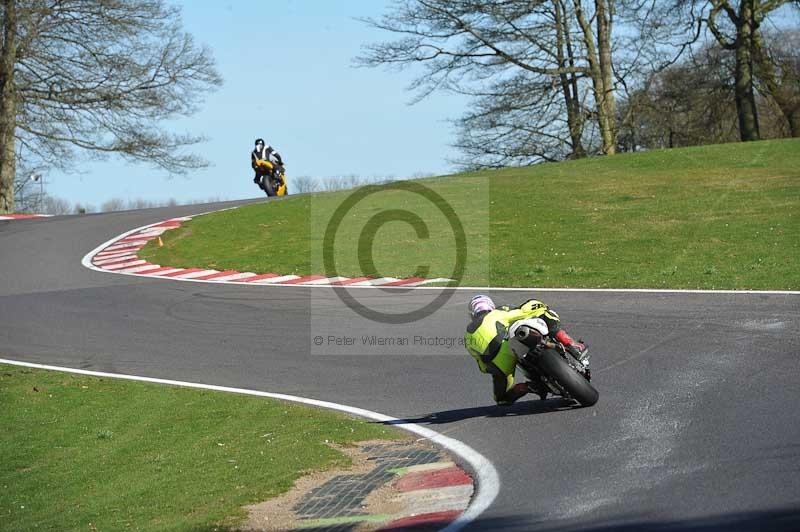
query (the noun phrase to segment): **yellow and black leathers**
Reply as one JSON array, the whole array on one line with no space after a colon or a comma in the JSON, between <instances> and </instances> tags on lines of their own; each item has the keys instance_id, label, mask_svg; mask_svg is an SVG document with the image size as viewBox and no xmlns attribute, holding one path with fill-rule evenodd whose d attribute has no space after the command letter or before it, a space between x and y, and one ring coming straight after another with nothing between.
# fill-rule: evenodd
<instances>
[{"instance_id":1,"label":"yellow and black leathers","mask_svg":"<svg viewBox=\"0 0 800 532\"><path fill-rule=\"evenodd\" d=\"M517 320L532 318L541 318L547 323L549 335L553 336L560 328L560 320L558 314L541 301L531 299L516 308L502 307L479 315L468 324L465 336L465 346L469 353L476 360L481 372L492 374L495 402L502 403L510 401L508 393L514 385L514 376L516 365L516 358L508 346L508 329Z\"/></svg>"}]
</instances>

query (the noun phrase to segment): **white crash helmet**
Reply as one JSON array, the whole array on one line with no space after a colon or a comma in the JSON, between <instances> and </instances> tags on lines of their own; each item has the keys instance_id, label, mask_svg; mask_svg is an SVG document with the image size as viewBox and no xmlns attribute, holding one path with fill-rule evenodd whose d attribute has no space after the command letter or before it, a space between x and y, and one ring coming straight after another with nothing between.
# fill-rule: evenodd
<instances>
[{"instance_id":1,"label":"white crash helmet","mask_svg":"<svg viewBox=\"0 0 800 532\"><path fill-rule=\"evenodd\" d=\"M473 297L468 304L468 314L469 318L473 319L480 314L494 310L496 306L493 300L487 295L480 294Z\"/></svg>"}]
</instances>

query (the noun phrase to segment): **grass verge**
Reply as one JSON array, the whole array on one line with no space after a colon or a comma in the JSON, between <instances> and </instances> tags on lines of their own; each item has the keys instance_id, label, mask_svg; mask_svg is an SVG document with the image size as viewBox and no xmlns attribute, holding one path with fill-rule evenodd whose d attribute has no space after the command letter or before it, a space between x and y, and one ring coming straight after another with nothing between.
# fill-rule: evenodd
<instances>
[{"instance_id":1,"label":"grass verge","mask_svg":"<svg viewBox=\"0 0 800 532\"><path fill-rule=\"evenodd\" d=\"M329 442L341 444L371 439L394 439L397 433L386 428L327 411L260 398L0 365L0 404L3 408L0 435L0 530L138 530L183 531L224 530L241 522L245 516L242 506L265 500L287 491L304 472L347 466L350 459L325 444Z\"/></svg>"},{"instance_id":2,"label":"grass verge","mask_svg":"<svg viewBox=\"0 0 800 532\"><path fill-rule=\"evenodd\" d=\"M512 286L742 289L800 289L800 171L800 139L674 149L458 175L418 181L438 194L452 209L467 234L466 266L461 282L468 285ZM323 239L333 214L355 192L349 191L296 197L196 218L178 230L165 233L163 249L150 245L141 252L144 258L163 265L305 275L330 272L323 267L322 252L331 252L335 258L337 275L410 277L423 265L427 277L452 277L457 247L449 221L434 201L404 191L385 188L348 211L332 250ZM382 221L380 213L405 211L425 222L426 230L419 232L414 218L388 215Z\"/></svg>"}]
</instances>

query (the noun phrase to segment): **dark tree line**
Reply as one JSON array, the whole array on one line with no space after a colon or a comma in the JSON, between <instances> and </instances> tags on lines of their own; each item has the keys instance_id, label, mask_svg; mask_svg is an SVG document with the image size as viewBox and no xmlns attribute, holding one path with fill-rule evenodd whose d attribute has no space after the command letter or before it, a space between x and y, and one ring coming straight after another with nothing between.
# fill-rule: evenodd
<instances>
[{"instance_id":1,"label":"dark tree line","mask_svg":"<svg viewBox=\"0 0 800 532\"><path fill-rule=\"evenodd\" d=\"M524 164L651 147L763 138L759 115L769 118L768 138L782 131L798 137L797 47L789 44L795 33L766 35L762 26L770 13L789 6L790 0L398 0L382 18L364 20L367 24L392 34L394 40L367 45L357 63L364 66L419 67L419 74L411 87L420 99L440 89L470 96L469 108L455 123L463 167L492 167Z\"/></svg>"},{"instance_id":2,"label":"dark tree line","mask_svg":"<svg viewBox=\"0 0 800 532\"><path fill-rule=\"evenodd\" d=\"M758 71L766 66L771 60L763 42L762 26L768 14L786 4L792 3L788 0L710 0L710 8L705 22L719 45L724 49L733 52L735 60L734 76L735 100L741 140L746 141L760 139L760 132L756 99L756 88Z\"/></svg>"},{"instance_id":3,"label":"dark tree line","mask_svg":"<svg viewBox=\"0 0 800 532\"><path fill-rule=\"evenodd\" d=\"M621 152L647 148L667 148L743 140L741 107L737 106L736 59L735 53L715 43L711 43L696 52L685 56L677 63L651 76L646 85L630 93L621 103L619 144ZM760 34L758 60L754 65L752 108L747 108L758 125L758 138L766 139L799 136L797 121L800 114L800 31L786 31Z\"/></svg>"}]
</instances>

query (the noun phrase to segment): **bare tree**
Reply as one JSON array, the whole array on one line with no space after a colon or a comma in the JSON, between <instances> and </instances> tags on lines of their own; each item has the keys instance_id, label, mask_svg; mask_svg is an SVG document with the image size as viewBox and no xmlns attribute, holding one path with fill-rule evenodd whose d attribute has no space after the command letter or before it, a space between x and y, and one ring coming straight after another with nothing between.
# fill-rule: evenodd
<instances>
[{"instance_id":1,"label":"bare tree","mask_svg":"<svg viewBox=\"0 0 800 532\"><path fill-rule=\"evenodd\" d=\"M26 171L16 179L13 188L14 199L16 207L16 211L22 213L35 213L40 212L46 195L43 192L40 180L43 179L41 174L31 173Z\"/></svg>"},{"instance_id":2,"label":"bare tree","mask_svg":"<svg viewBox=\"0 0 800 532\"><path fill-rule=\"evenodd\" d=\"M714 44L703 48L696 54L691 54L677 64L667 67L650 77L647 83L620 102L620 112L628 118L622 122L619 140L622 150L666 148L735 141L738 137L734 101L733 72L735 67L733 54Z\"/></svg>"},{"instance_id":3,"label":"bare tree","mask_svg":"<svg viewBox=\"0 0 800 532\"><path fill-rule=\"evenodd\" d=\"M41 211L42 214L58 215L63 215L70 214L71 210L69 202L62 198L48 195L44 199Z\"/></svg>"},{"instance_id":4,"label":"bare tree","mask_svg":"<svg viewBox=\"0 0 800 532\"><path fill-rule=\"evenodd\" d=\"M352 189L369 184L371 182L369 178L360 176L355 174L351 174L344 177L345 188Z\"/></svg>"},{"instance_id":5,"label":"bare tree","mask_svg":"<svg viewBox=\"0 0 800 532\"><path fill-rule=\"evenodd\" d=\"M626 117L621 123L620 150L627 151L734 142L740 139L735 97L735 81L736 59L733 51L725 49L713 40L700 49L685 55L683 59L648 78L647 82L620 101L620 114ZM792 32L767 33L764 37L765 46L769 48L771 72L757 67L755 103L759 119L759 132L762 139L782 138L792 134L790 120L797 111L798 97L797 69L798 47L792 45ZM771 80L766 75L774 76Z\"/></svg>"},{"instance_id":6,"label":"bare tree","mask_svg":"<svg viewBox=\"0 0 800 532\"><path fill-rule=\"evenodd\" d=\"M101 205L100 210L102 212L113 212L125 210L126 206L125 201L120 198L113 198L106 201Z\"/></svg>"},{"instance_id":7,"label":"bare tree","mask_svg":"<svg viewBox=\"0 0 800 532\"><path fill-rule=\"evenodd\" d=\"M457 145L468 157L468 166L496 166L508 164L523 164L555 158L583 156L587 151L584 145L587 119L597 122L601 140L599 150L610 155L616 151L615 102L611 35L613 28L614 0L592 0L588 6L581 0L411 0L396 3L394 9L379 19L365 19L368 25L398 35L398 40L368 45L356 63L361 65L406 67L419 64L425 69L411 86L420 99L437 90L448 90L474 97L475 105L458 123L461 132ZM591 80L589 87L582 87L585 80Z\"/></svg>"},{"instance_id":8,"label":"bare tree","mask_svg":"<svg viewBox=\"0 0 800 532\"><path fill-rule=\"evenodd\" d=\"M483 94L475 96L468 112L455 123L458 129L458 137L454 144L463 154L462 160L456 162L463 169L525 165L541 161L553 161L568 158L579 158L588 154L585 146L587 130L584 118L587 113L577 99L566 101L548 80L533 80L523 74L513 78L500 80L489 87Z\"/></svg>"},{"instance_id":9,"label":"bare tree","mask_svg":"<svg viewBox=\"0 0 800 532\"><path fill-rule=\"evenodd\" d=\"M300 176L292 178L292 188L298 193L306 193L318 191L320 187L320 184L318 180L312 177L308 176Z\"/></svg>"},{"instance_id":10,"label":"bare tree","mask_svg":"<svg viewBox=\"0 0 800 532\"><path fill-rule=\"evenodd\" d=\"M321 181L321 189L328 192L342 190L347 188L346 178L342 176L332 176L327 178L326 178Z\"/></svg>"},{"instance_id":11,"label":"bare tree","mask_svg":"<svg viewBox=\"0 0 800 532\"><path fill-rule=\"evenodd\" d=\"M76 214L83 214L92 213L96 211L95 207L92 205L79 202L74 205L73 212Z\"/></svg>"},{"instance_id":12,"label":"bare tree","mask_svg":"<svg viewBox=\"0 0 800 532\"><path fill-rule=\"evenodd\" d=\"M203 95L221 83L209 50L196 45L191 36L181 30L179 9L165 5L164 0L0 0L3 23L0 56L0 213L13 210L13 186L16 170L16 148L25 152L31 166L66 169L78 151L99 158L116 153L129 160L147 162L175 174L207 164L202 159L184 152L184 148L201 140L198 136L168 133L158 126L165 119L190 115L196 111Z\"/></svg>"},{"instance_id":13,"label":"bare tree","mask_svg":"<svg viewBox=\"0 0 800 532\"><path fill-rule=\"evenodd\" d=\"M785 30L767 33L766 35L756 34L754 38L755 52L755 58L757 63L756 72L759 84L764 88L763 92L769 95L774 101L785 119L789 134L793 137L800 137L800 30Z\"/></svg>"},{"instance_id":14,"label":"bare tree","mask_svg":"<svg viewBox=\"0 0 800 532\"><path fill-rule=\"evenodd\" d=\"M759 53L760 41L760 28L766 17L773 11L791 2L789 0L708 0L708 11L704 21L719 44L725 49L734 51L736 60L735 81L735 98L741 141L759 140L760 136L755 89L755 65Z\"/></svg>"},{"instance_id":15,"label":"bare tree","mask_svg":"<svg viewBox=\"0 0 800 532\"><path fill-rule=\"evenodd\" d=\"M140 198L134 199L128 199L127 204L127 209L132 210L138 210L152 208L159 206L157 202ZM122 210L121 208L117 210Z\"/></svg>"}]
</instances>

